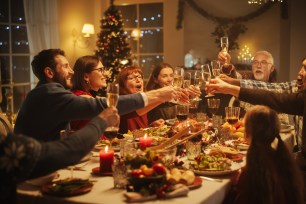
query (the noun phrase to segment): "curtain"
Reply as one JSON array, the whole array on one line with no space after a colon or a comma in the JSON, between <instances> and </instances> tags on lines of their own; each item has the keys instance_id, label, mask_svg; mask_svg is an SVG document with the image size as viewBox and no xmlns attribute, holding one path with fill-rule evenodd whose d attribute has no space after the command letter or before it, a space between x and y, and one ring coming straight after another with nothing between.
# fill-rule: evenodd
<instances>
[{"instance_id":1,"label":"curtain","mask_svg":"<svg viewBox=\"0 0 306 204\"><path fill-rule=\"evenodd\" d=\"M59 48L60 44L59 39L58 16L57 7L57 0L23 0L24 5L24 9L26 21L28 38L31 58L39 52L44 49ZM31 72L31 81L36 85L37 80Z\"/></svg>"}]
</instances>

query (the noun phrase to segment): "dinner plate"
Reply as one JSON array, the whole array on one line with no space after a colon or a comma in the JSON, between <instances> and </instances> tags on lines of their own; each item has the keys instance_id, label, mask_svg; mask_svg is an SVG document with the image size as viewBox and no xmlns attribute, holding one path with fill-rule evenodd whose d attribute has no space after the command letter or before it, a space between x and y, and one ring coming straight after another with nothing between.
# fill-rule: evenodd
<instances>
[{"instance_id":1,"label":"dinner plate","mask_svg":"<svg viewBox=\"0 0 306 204\"><path fill-rule=\"evenodd\" d=\"M188 187L190 190L198 188L202 185L202 179L200 177L196 176L194 182L192 184L188 185Z\"/></svg>"},{"instance_id":2,"label":"dinner plate","mask_svg":"<svg viewBox=\"0 0 306 204\"><path fill-rule=\"evenodd\" d=\"M79 195L84 194L90 192L93 186L93 183L87 180L79 179L74 179L70 181L66 180L61 180L49 183L42 186L41 191L46 194L56 196L60 196L65 197Z\"/></svg>"},{"instance_id":3,"label":"dinner plate","mask_svg":"<svg viewBox=\"0 0 306 204\"><path fill-rule=\"evenodd\" d=\"M237 171L241 168L240 164L239 164L235 162L233 162L230 168L231 169L225 170L193 170L195 174L207 176L218 176L225 175L233 173Z\"/></svg>"}]
</instances>

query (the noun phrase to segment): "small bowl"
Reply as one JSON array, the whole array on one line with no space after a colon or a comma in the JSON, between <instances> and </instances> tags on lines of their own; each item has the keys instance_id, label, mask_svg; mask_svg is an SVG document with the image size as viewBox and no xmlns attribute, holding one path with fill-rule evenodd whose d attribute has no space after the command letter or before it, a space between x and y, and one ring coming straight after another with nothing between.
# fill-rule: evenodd
<instances>
[{"instance_id":1,"label":"small bowl","mask_svg":"<svg viewBox=\"0 0 306 204\"><path fill-rule=\"evenodd\" d=\"M155 194L157 189L159 189L166 181L166 175L157 175L159 176L147 177L141 177L143 178L135 177L130 177L129 179L129 183L127 187L127 191L138 192L143 192L143 190L145 190L151 195Z\"/></svg>"},{"instance_id":2,"label":"small bowl","mask_svg":"<svg viewBox=\"0 0 306 204\"><path fill-rule=\"evenodd\" d=\"M171 166L175 160L177 151L177 147L172 147L174 148L159 150L155 151L156 156L158 156L163 164L167 167Z\"/></svg>"}]
</instances>

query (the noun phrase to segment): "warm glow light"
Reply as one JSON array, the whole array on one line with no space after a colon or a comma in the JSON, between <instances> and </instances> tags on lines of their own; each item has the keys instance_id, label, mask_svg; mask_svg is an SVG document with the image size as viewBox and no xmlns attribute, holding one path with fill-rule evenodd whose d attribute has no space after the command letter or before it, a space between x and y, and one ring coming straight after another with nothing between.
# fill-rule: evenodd
<instances>
[{"instance_id":1,"label":"warm glow light","mask_svg":"<svg viewBox=\"0 0 306 204\"><path fill-rule=\"evenodd\" d=\"M108 146L105 146L105 150L103 151L108 152Z\"/></svg>"},{"instance_id":2,"label":"warm glow light","mask_svg":"<svg viewBox=\"0 0 306 204\"><path fill-rule=\"evenodd\" d=\"M145 133L144 138L145 139L147 139L147 133Z\"/></svg>"},{"instance_id":3,"label":"warm glow light","mask_svg":"<svg viewBox=\"0 0 306 204\"><path fill-rule=\"evenodd\" d=\"M135 39L137 40L138 39L143 36L141 36L141 33L139 29L133 29L131 33L131 36Z\"/></svg>"},{"instance_id":4,"label":"warm glow light","mask_svg":"<svg viewBox=\"0 0 306 204\"><path fill-rule=\"evenodd\" d=\"M87 23L83 25L82 32L84 35L84 37L90 37L90 35L95 33L94 29L94 25L92 24L87 24Z\"/></svg>"},{"instance_id":5,"label":"warm glow light","mask_svg":"<svg viewBox=\"0 0 306 204\"><path fill-rule=\"evenodd\" d=\"M239 52L238 58L238 62L244 64L250 64L252 60L253 57L248 46L246 45L245 44L243 48L242 48L241 52Z\"/></svg>"}]
</instances>

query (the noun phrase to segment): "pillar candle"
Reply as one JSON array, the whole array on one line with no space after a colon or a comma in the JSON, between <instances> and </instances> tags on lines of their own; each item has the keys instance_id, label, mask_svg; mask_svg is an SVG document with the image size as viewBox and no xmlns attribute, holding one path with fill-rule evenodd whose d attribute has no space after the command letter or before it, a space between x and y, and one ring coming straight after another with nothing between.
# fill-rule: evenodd
<instances>
[{"instance_id":1,"label":"pillar candle","mask_svg":"<svg viewBox=\"0 0 306 204\"><path fill-rule=\"evenodd\" d=\"M146 147L150 147L153 139L151 137L147 137L147 134L145 134L144 137L140 137L139 139L140 147L141 149L145 149Z\"/></svg>"},{"instance_id":2,"label":"pillar candle","mask_svg":"<svg viewBox=\"0 0 306 204\"><path fill-rule=\"evenodd\" d=\"M114 161L114 150L108 148L108 146L106 146L105 149L100 151L100 171L101 173L112 172L112 165Z\"/></svg>"}]
</instances>

